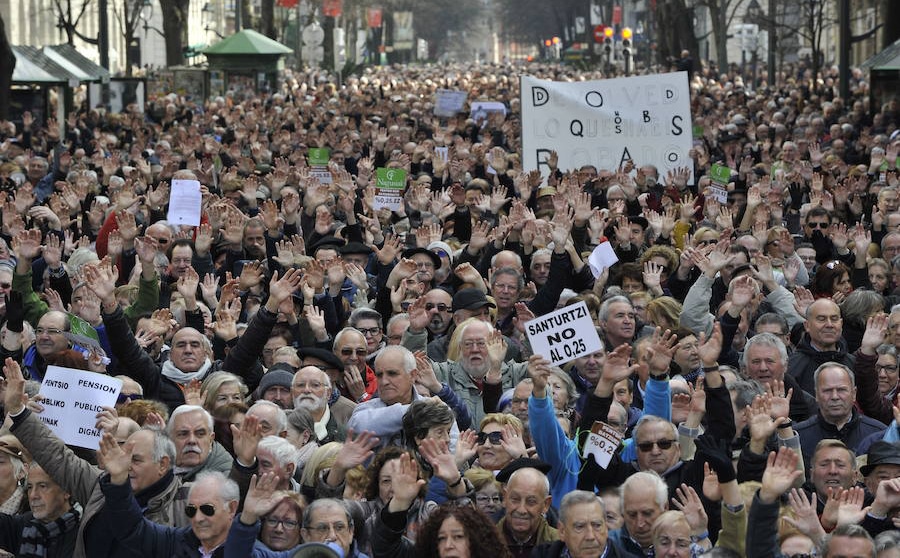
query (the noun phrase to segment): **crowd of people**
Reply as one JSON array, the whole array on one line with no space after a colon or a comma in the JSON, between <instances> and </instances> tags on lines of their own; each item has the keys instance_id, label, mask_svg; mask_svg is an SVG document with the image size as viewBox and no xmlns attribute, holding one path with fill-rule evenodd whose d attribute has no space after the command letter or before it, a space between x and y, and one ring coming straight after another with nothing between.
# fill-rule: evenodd
<instances>
[{"instance_id":1,"label":"crowd of people","mask_svg":"<svg viewBox=\"0 0 900 558\"><path fill-rule=\"evenodd\" d=\"M830 76L817 80L801 65L788 68L775 85L752 92L737 75L698 69L689 77L695 137L691 168L660 169L645 161L624 161L619 168L560 168L553 152L542 170L522 170L518 72L556 80L600 79L601 74L537 64L527 67L398 67L367 70L339 86L319 72L286 74L277 92L260 96L235 92L203 102L171 94L117 115L89 108L45 122L0 123L0 181L5 194L0 213L0 343L5 421L0 441L0 547L11 557L289 557L299 550L348 557L489 557L900 556L900 356L900 234L898 100L872 107L863 82L855 82L852 99L839 99ZM43 423L40 386L49 365L107 374L123 381L117 404L98 413L99 450L68 446ZM524 324L559 308L584 302L603 346L560 366L532 350ZM203 200L199 227L179 226L167 220L173 180L199 180ZM446 118L434 116L434 93L442 88L467 91L469 100L500 101L508 111ZM408 181L398 210L384 209L374 193L381 168L405 170ZM622 440L603 465L582 447L598 428L612 428ZM725 203L710 194L710 167L717 162L732 170ZM608 241L619 261L604 270L588 265L588 255ZM310 149L327 148L328 164L309 162Z\"/></svg>"}]
</instances>

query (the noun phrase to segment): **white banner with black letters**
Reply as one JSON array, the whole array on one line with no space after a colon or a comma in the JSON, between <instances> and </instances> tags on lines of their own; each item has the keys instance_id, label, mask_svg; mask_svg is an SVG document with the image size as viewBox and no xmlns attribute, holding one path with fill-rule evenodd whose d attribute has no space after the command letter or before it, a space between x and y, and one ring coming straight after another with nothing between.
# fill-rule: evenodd
<instances>
[{"instance_id":1,"label":"white banner with black letters","mask_svg":"<svg viewBox=\"0 0 900 558\"><path fill-rule=\"evenodd\" d=\"M686 71L630 77L580 82L552 82L529 76L521 77L523 171L538 169L547 174L547 158L554 149L559 155L558 169L565 172L589 165L614 171L630 158L638 166L654 164L662 177L667 171L680 167L694 168L688 153L692 147L692 126L688 80Z\"/></svg>"},{"instance_id":2,"label":"white banner with black letters","mask_svg":"<svg viewBox=\"0 0 900 558\"><path fill-rule=\"evenodd\" d=\"M541 355L557 366L588 354L601 350L602 344L586 304L582 301L526 322L525 329L534 354Z\"/></svg>"}]
</instances>

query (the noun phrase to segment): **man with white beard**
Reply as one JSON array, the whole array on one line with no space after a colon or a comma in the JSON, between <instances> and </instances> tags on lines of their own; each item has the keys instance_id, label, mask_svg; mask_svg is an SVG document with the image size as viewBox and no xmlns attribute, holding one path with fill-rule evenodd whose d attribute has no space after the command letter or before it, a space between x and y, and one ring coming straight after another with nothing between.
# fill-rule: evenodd
<instances>
[{"instance_id":1,"label":"man with white beard","mask_svg":"<svg viewBox=\"0 0 900 558\"><path fill-rule=\"evenodd\" d=\"M477 425L485 415L482 394L484 384L501 384L501 391L517 386L518 382L527 376L527 362L503 361L508 348L501 333L488 323L475 318L471 318L460 324L459 347L450 347L449 354L458 354L456 361L436 362L432 364L437 380L446 385L466 404L473 424Z\"/></svg>"},{"instance_id":2,"label":"man with white beard","mask_svg":"<svg viewBox=\"0 0 900 558\"><path fill-rule=\"evenodd\" d=\"M344 441L346 434L346 424L357 404L339 394L335 399L330 379L327 373L315 366L306 366L296 372L292 382L291 391L295 409L302 408L309 412L313 419L315 434L320 445L332 441Z\"/></svg>"}]
</instances>

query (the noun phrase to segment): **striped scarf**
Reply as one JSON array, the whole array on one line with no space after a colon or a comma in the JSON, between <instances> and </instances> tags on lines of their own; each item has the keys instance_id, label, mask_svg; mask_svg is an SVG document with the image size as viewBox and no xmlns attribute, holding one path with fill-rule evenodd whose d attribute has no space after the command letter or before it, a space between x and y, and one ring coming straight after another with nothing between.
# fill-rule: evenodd
<instances>
[{"instance_id":1,"label":"striped scarf","mask_svg":"<svg viewBox=\"0 0 900 558\"><path fill-rule=\"evenodd\" d=\"M63 537L69 532L77 529L83 508L78 504L74 504L69 511L53 521L46 523L32 517L23 528L20 546L16 556L20 558L46 558L48 548L55 539Z\"/></svg>"}]
</instances>

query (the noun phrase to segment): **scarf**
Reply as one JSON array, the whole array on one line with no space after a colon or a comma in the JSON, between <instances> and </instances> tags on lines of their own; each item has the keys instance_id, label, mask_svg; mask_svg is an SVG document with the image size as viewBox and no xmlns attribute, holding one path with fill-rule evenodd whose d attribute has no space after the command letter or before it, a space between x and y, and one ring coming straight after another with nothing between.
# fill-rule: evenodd
<instances>
[{"instance_id":1,"label":"scarf","mask_svg":"<svg viewBox=\"0 0 900 558\"><path fill-rule=\"evenodd\" d=\"M0 504L0 513L7 515L16 515L22 511L22 504L25 499L25 491L23 485L17 485L17 487L7 500Z\"/></svg>"},{"instance_id":2,"label":"scarf","mask_svg":"<svg viewBox=\"0 0 900 558\"><path fill-rule=\"evenodd\" d=\"M68 533L77 529L83 508L78 504L74 504L69 511L53 521L46 523L31 517L23 528L19 550L16 554L18 558L42 558L46 557L48 549L56 539L62 538Z\"/></svg>"},{"instance_id":3,"label":"scarf","mask_svg":"<svg viewBox=\"0 0 900 558\"><path fill-rule=\"evenodd\" d=\"M162 375L168 378L179 385L184 385L195 379L202 380L210 369L212 365L211 361L207 357L201 367L196 372L188 373L183 372L179 369L170 360L164 361L161 371Z\"/></svg>"}]
</instances>

